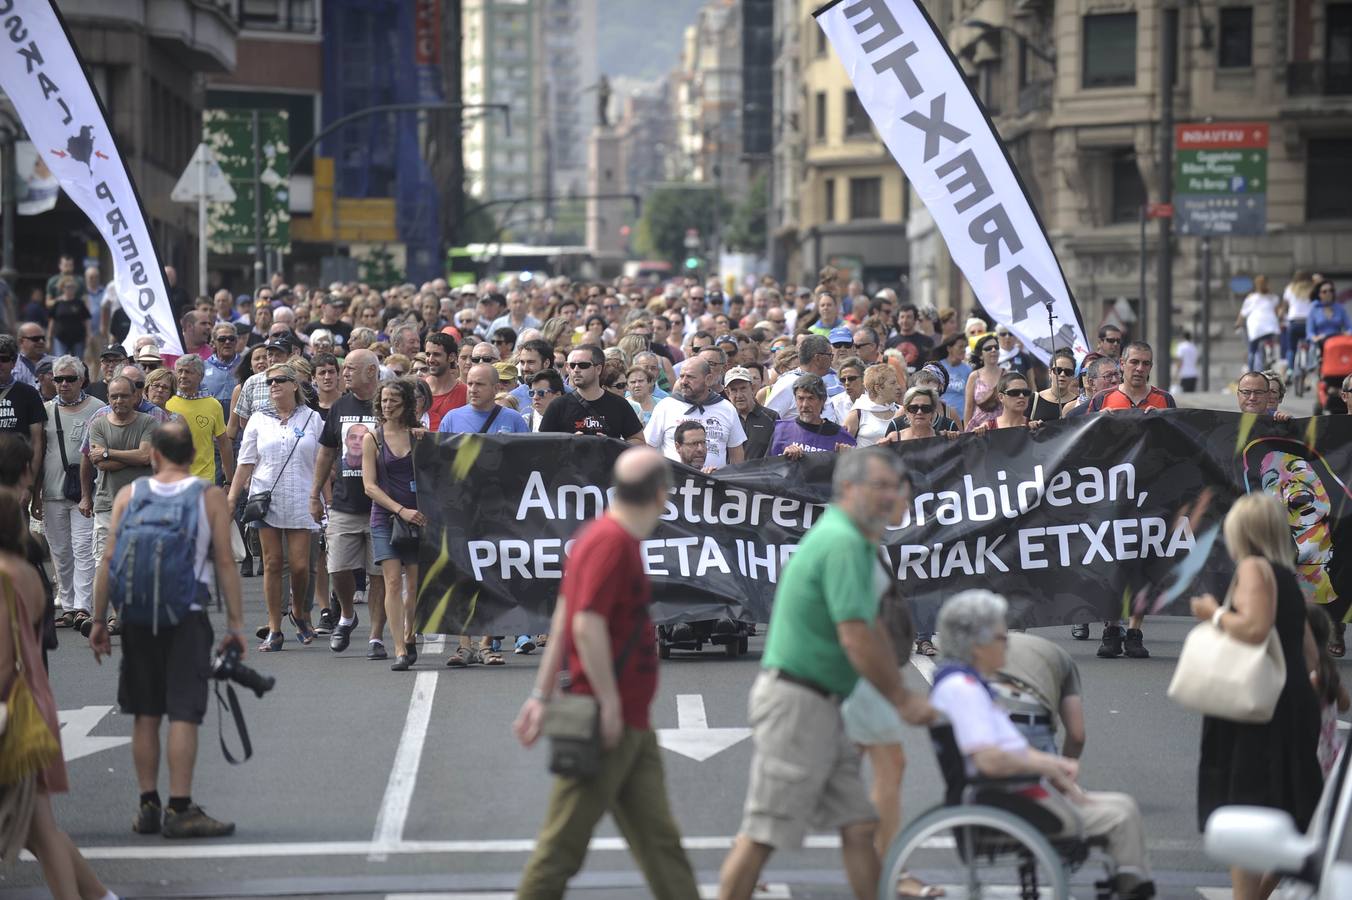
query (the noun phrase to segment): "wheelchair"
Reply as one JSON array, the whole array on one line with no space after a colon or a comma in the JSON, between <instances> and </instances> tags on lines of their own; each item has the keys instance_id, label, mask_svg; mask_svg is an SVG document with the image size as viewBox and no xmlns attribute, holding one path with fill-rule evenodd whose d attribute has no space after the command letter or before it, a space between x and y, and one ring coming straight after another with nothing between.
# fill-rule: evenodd
<instances>
[{"instance_id":1,"label":"wheelchair","mask_svg":"<svg viewBox=\"0 0 1352 900\"><path fill-rule=\"evenodd\" d=\"M907 825L893 841L883 865L878 897L894 897L904 872L946 887L946 900L1017 897L1021 900L1069 900L1071 875L1088 861L1092 852L1106 847L1106 837L1051 837L1061 831L1062 823L1056 816L1016 791L1039 786L1036 775L1007 778L969 777L950 725L934 726L929 732L946 786L945 803L926 812ZM1095 900L1116 900L1110 861L1104 856L1105 879L1094 884Z\"/></svg>"}]
</instances>

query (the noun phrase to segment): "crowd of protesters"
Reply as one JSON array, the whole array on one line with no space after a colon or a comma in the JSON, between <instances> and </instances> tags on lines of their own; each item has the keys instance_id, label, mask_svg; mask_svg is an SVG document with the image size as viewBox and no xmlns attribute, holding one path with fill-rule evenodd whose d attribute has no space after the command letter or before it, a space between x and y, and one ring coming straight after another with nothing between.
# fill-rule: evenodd
<instances>
[{"instance_id":1,"label":"crowd of protesters","mask_svg":"<svg viewBox=\"0 0 1352 900\"><path fill-rule=\"evenodd\" d=\"M765 457L803 458L807 453L870 453L869 460L896 458L886 448L910 441L1041 427L1053 420L1125 410L1173 410L1172 394L1155 384L1155 349L1109 324L1097 330L1093 351L1081 357L1062 347L1043 366L1006 326L946 309L920 309L885 289L872 297L828 267L813 286L763 282L730 295L716 278L647 285L625 277L604 284L556 278L451 286L444 280L379 289L362 284L287 285L278 277L251 295L202 297L181 312L182 355L168 355L152 335L123 346L127 321L94 277L77 282L68 257L48 287L47 323L25 322L0 340L0 432L13 432L28 444L26 512L51 551L59 610L53 626L78 629L102 646L122 629L115 616L102 623L95 566L109 558L123 489L167 466L216 490L209 502L229 511L228 545L240 577L262 577L267 619L257 627L258 652L275 653L287 645L287 623L303 647L326 634L331 653L346 653L366 606L366 656L406 671L419 661L414 621L418 529L425 524L412 462L415 440L423 432L602 435L653 448L666 458L705 472ZM799 837L761 824L749 799L746 837L724 875L740 895L774 847ZM1255 370L1240 380L1240 411L1276 416L1283 378ZM1100 657L1147 657L1140 617L1104 625ZM463 635L447 666L502 666L504 636ZM888 463L862 463L847 470L848 496L861 512L873 502L857 485L896 474ZM873 851L870 836L845 829L843 840L862 858ZM934 634L905 634L919 654L937 655ZM543 645L545 635L516 635L512 649L524 655ZM871 683L901 699L894 680L879 675ZM840 694L857 679L840 667Z\"/></svg>"}]
</instances>

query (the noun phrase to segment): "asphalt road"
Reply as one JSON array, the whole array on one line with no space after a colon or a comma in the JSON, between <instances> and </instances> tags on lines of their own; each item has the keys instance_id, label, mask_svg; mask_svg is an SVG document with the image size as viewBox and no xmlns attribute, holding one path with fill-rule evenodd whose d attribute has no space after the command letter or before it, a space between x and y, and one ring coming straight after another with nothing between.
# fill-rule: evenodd
<instances>
[{"instance_id":1,"label":"asphalt road","mask_svg":"<svg viewBox=\"0 0 1352 900\"><path fill-rule=\"evenodd\" d=\"M84 639L66 630L52 661L52 682L63 716L63 737L73 790L56 801L57 817L112 889L128 897L393 896L413 898L510 896L542 818L548 784L543 749L523 750L510 735L510 722L529 689L539 657L508 656L505 668L448 669L437 640L425 645L415 671L400 673L364 658L364 640L335 655L322 642L305 648L290 639L281 654L249 654L246 662L277 678L277 689L261 700L243 697L255 752L251 762L231 767L222 757L214 708L202 730L194 796L212 815L239 823L234 838L183 843L130 832L138 795L128 745L132 722L115 711L117 643L112 664L96 665ZM1200 888L1226 885L1225 875L1203 855L1195 823L1195 770L1200 720L1167 701L1165 692L1188 622L1161 618L1146 625L1152 660L1098 660L1095 642L1074 642L1063 627L1041 632L1064 644L1080 662L1087 700L1089 740L1081 777L1087 787L1132 792L1144 812L1154 865L1165 896L1196 898ZM664 751L669 794L701 883L711 885L740 818L751 748L745 729L747 693L758 668L759 639L753 639L750 656L730 661L720 650L674 655L661 669L653 723L686 753ZM808 849L772 858L765 897L847 898L834 836L811 837ZM608 820L569 896L605 898L644 897L641 877ZM906 744L910 762L904 784L904 816L909 819L938 802L941 784L925 734L916 730ZM37 865L28 859L0 872L0 898L43 897ZM261 580L245 579L249 623L262 621ZM911 666L907 675L919 686L921 670Z\"/></svg>"}]
</instances>

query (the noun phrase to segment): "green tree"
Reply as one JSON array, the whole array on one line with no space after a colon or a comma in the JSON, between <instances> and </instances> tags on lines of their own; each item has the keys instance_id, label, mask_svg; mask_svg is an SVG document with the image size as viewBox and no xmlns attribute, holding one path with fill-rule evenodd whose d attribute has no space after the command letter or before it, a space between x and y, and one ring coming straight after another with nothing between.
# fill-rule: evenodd
<instances>
[{"instance_id":1,"label":"green tree","mask_svg":"<svg viewBox=\"0 0 1352 900\"><path fill-rule=\"evenodd\" d=\"M728 248L741 252L762 255L765 251L767 240L767 228L769 197L768 173L763 171L752 183L744 200L736 206L724 231L724 242Z\"/></svg>"},{"instance_id":2,"label":"green tree","mask_svg":"<svg viewBox=\"0 0 1352 900\"><path fill-rule=\"evenodd\" d=\"M701 186L667 187L657 189L647 197L635 240L635 248L643 257L669 261L678 269L686 255L685 239L687 229L697 229L701 237L700 256L715 228L719 213L727 214L727 204L719 193Z\"/></svg>"}]
</instances>

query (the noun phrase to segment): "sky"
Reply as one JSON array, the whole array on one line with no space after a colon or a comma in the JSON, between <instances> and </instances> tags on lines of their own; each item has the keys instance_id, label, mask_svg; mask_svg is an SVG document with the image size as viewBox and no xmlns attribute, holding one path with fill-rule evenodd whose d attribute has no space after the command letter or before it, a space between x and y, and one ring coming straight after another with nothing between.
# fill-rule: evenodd
<instances>
[{"instance_id":1,"label":"sky","mask_svg":"<svg viewBox=\"0 0 1352 900\"><path fill-rule=\"evenodd\" d=\"M697 11L705 0L598 0L599 72L613 78L622 74L645 79L661 76L675 68L680 58L683 29L695 22Z\"/></svg>"}]
</instances>

